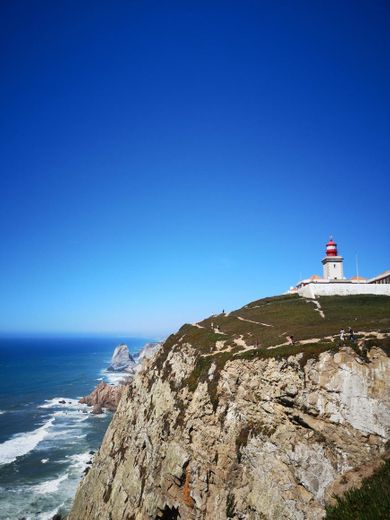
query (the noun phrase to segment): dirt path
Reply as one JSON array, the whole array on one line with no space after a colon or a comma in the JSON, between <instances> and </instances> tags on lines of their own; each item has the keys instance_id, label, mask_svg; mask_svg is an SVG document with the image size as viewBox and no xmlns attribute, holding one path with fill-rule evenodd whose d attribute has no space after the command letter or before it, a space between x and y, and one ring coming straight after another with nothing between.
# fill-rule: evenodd
<instances>
[{"instance_id":1,"label":"dirt path","mask_svg":"<svg viewBox=\"0 0 390 520\"><path fill-rule=\"evenodd\" d=\"M312 338L300 340L295 342L294 345L303 345L315 343L319 343L321 341L328 341L335 342L339 337L338 333L333 336L328 336L320 338ZM244 340L242 334L237 338L233 338L234 343L238 346L243 347L237 354L244 352L254 350L256 350L260 347L248 346ZM390 333L381 333L377 331L369 331L367 332L357 332L358 336L362 336L358 339L364 339L368 336L374 335L377 339L383 339L387 337L390 337ZM233 350L231 346L225 349L221 349L226 341L217 341L216 346L217 350L208 354L205 354L204 357L208 357L212 356L217 353L229 352ZM266 347L265 350L270 350L286 346L293 346L289 341L283 343Z\"/></svg>"},{"instance_id":2,"label":"dirt path","mask_svg":"<svg viewBox=\"0 0 390 520\"><path fill-rule=\"evenodd\" d=\"M197 323L192 323L191 325L200 329L204 329L206 328Z\"/></svg>"},{"instance_id":3,"label":"dirt path","mask_svg":"<svg viewBox=\"0 0 390 520\"><path fill-rule=\"evenodd\" d=\"M319 312L320 316L323 318L325 318L325 315L322 309L319 301L315 299L305 299L306 302L312 303L316 306L315 311Z\"/></svg>"},{"instance_id":4,"label":"dirt path","mask_svg":"<svg viewBox=\"0 0 390 520\"><path fill-rule=\"evenodd\" d=\"M237 319L241 320L242 321L247 322L264 326L268 327L272 327L274 326L266 323L260 322L259 322L248 319L238 316L237 315Z\"/></svg>"}]
</instances>

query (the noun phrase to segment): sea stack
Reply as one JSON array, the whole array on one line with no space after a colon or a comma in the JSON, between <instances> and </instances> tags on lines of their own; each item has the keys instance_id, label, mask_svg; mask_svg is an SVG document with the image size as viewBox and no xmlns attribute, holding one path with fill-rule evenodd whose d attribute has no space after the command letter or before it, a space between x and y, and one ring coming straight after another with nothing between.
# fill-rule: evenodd
<instances>
[{"instance_id":1,"label":"sea stack","mask_svg":"<svg viewBox=\"0 0 390 520\"><path fill-rule=\"evenodd\" d=\"M128 347L126 344L121 344L115 348L111 361L110 365L107 369L108 371L119 372L125 371L126 372L134 372L135 362L134 358L130 355Z\"/></svg>"}]
</instances>

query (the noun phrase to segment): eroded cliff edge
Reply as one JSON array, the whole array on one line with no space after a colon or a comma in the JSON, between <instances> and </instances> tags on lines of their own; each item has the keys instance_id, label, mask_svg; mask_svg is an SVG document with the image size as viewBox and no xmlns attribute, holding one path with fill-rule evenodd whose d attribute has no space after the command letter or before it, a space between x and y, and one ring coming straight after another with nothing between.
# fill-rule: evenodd
<instances>
[{"instance_id":1,"label":"eroded cliff edge","mask_svg":"<svg viewBox=\"0 0 390 520\"><path fill-rule=\"evenodd\" d=\"M337 346L335 338L324 336L327 325L334 330L338 318L326 318L331 312L331 302L322 302L325 318L315 312L311 302L287 300L298 331L300 320L307 320L307 337L299 346L277 346L282 334L278 327L287 324L280 315L280 302L276 303L278 315L272 324L269 301L246 307L232 315L221 315L192 326L187 325L168 339L154 358L148 361L126 389L91 469L80 485L69 520L101 520L173 518L194 519L316 519L324 517L324 505L334 492L342 492L362 469L374 465L385 452L390 429L390 361L384 350L376 347L387 335L388 308L378 307L379 316L373 329L375 318L367 318L374 300L362 319L355 319L363 333L360 347ZM321 333L319 338L312 338L314 324ZM232 329L232 318L245 328ZM356 300L351 299L353 315L357 313ZM259 326L266 330L259 343ZM304 316L296 312L302 306Z\"/></svg>"}]
</instances>

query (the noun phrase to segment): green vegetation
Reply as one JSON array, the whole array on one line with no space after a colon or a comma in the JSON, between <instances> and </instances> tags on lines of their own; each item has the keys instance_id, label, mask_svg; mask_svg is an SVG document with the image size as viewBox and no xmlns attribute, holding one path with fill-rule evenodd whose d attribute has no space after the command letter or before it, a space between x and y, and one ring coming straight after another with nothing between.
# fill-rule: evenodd
<instances>
[{"instance_id":1,"label":"green vegetation","mask_svg":"<svg viewBox=\"0 0 390 520\"><path fill-rule=\"evenodd\" d=\"M387 338L379 339L371 339L365 340L364 344L363 351L368 350L375 346L379 347L386 352L387 356L389 356L390 358L390 337L385 337Z\"/></svg>"},{"instance_id":2,"label":"green vegetation","mask_svg":"<svg viewBox=\"0 0 390 520\"><path fill-rule=\"evenodd\" d=\"M343 498L337 498L337 503L334 507L329 506L326 510L326 520L388 520L390 517L390 460L387 460L373 476L364 480L360 489L353 489L347 492Z\"/></svg>"},{"instance_id":3,"label":"green vegetation","mask_svg":"<svg viewBox=\"0 0 390 520\"><path fill-rule=\"evenodd\" d=\"M233 359L249 359L260 358L262 359L275 358L279 359L286 358L292 355L302 354L300 361L302 367L306 364L307 360L313 358L317 358L323 352L330 350L336 350L337 348L336 343L330 341L326 342L322 342L310 343L303 345L298 344L274 348L269 350L260 348L241 352L235 355Z\"/></svg>"},{"instance_id":4,"label":"green vegetation","mask_svg":"<svg viewBox=\"0 0 390 520\"><path fill-rule=\"evenodd\" d=\"M235 504L234 495L230 494L228 494L226 502L226 517L229 518L234 518L235 514Z\"/></svg>"},{"instance_id":5,"label":"green vegetation","mask_svg":"<svg viewBox=\"0 0 390 520\"><path fill-rule=\"evenodd\" d=\"M223 314L209 318L199 323L205 330L211 331L211 324L225 334L221 339L227 340L227 344L233 344L233 339L241 336L248 346L257 346L266 347L286 342L286 335L293 335L296 340L324 337L337 334L341 328L347 329L350 325L354 330L365 331L379 330L390 332L390 298L385 296L373 296L367 295L322 297L318 300L325 315L323 319L312 301L303 299L296 295L284 295L276 297L259 300L227 315ZM202 335L202 329L197 329L197 336ZM193 334L188 330L189 335Z\"/></svg>"}]
</instances>

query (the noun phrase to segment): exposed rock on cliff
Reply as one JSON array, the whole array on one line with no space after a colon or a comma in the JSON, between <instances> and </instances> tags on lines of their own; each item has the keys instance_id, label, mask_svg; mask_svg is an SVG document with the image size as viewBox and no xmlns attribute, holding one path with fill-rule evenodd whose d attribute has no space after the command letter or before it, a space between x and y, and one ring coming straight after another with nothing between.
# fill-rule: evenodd
<instances>
[{"instance_id":1,"label":"exposed rock on cliff","mask_svg":"<svg viewBox=\"0 0 390 520\"><path fill-rule=\"evenodd\" d=\"M229 315L221 315L192 326L188 324L167 340L154 358L145 362L142 369L124 390L119 405L90 471L80 485L68 520L137 520L173 518L223 520L227 518L313 520L323 518L326 503L334 492L339 491L354 468L361 468L383 456L390 433L390 360L379 344L387 348L385 328L390 326L390 301L370 299L370 306L363 313L356 297L342 300L343 316L339 316L340 300L320 300L326 318L314 312L313 306L297 298L261 300ZM360 335L361 349L354 345L337 347L331 334L353 315L357 316L355 328L373 339ZM288 332L310 340L299 345L283 346L283 336L287 327ZM302 312L307 320L308 332L304 327ZM381 339L374 339L380 326Z\"/></svg>"},{"instance_id":2,"label":"exposed rock on cliff","mask_svg":"<svg viewBox=\"0 0 390 520\"><path fill-rule=\"evenodd\" d=\"M115 348L112 358L110 366L106 369L109 371L121 371L134 372L135 362L134 358L130 354L127 345L122 344Z\"/></svg>"},{"instance_id":3,"label":"exposed rock on cliff","mask_svg":"<svg viewBox=\"0 0 390 520\"><path fill-rule=\"evenodd\" d=\"M81 398L79 402L93 407L92 413L98 414L102 413L104 407L105 408L113 412L117 408L124 386L124 385L113 386L108 384L104 382L100 382L94 390L87 396Z\"/></svg>"},{"instance_id":4,"label":"exposed rock on cliff","mask_svg":"<svg viewBox=\"0 0 390 520\"><path fill-rule=\"evenodd\" d=\"M162 345L162 343L160 342L152 342L145 344L140 353L139 354L137 361L138 364L142 364L145 359L149 359L151 358L155 355Z\"/></svg>"}]
</instances>

